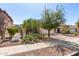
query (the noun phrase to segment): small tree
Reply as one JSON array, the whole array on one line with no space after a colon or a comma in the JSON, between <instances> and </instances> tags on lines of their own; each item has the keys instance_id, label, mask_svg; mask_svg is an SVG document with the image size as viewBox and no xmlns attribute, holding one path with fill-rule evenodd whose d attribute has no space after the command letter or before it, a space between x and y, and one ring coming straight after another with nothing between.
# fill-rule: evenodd
<instances>
[{"instance_id":1,"label":"small tree","mask_svg":"<svg viewBox=\"0 0 79 59\"><path fill-rule=\"evenodd\" d=\"M42 26L43 28L48 30L48 36L50 39L50 32L53 27L52 20L50 16L50 11L49 10L45 8L45 9L42 15Z\"/></svg>"},{"instance_id":2,"label":"small tree","mask_svg":"<svg viewBox=\"0 0 79 59\"><path fill-rule=\"evenodd\" d=\"M14 27L10 28L7 28L8 32L10 35L10 40L12 40L12 36L15 35L16 31L17 33L17 29Z\"/></svg>"},{"instance_id":3,"label":"small tree","mask_svg":"<svg viewBox=\"0 0 79 59\"><path fill-rule=\"evenodd\" d=\"M59 26L60 26L65 23L65 19L64 16L65 18L64 12L65 14L64 7L63 9L62 5L57 5L56 10L57 11L52 11L51 14L51 18L54 20L52 21L54 26L53 27L55 31Z\"/></svg>"},{"instance_id":4,"label":"small tree","mask_svg":"<svg viewBox=\"0 0 79 59\"><path fill-rule=\"evenodd\" d=\"M42 15L42 26L43 28L48 30L48 36L50 39L50 32L52 29L56 29L57 28L63 23L64 23L65 20L64 17L63 9L62 9L57 6L57 7L56 11L52 11L52 12L49 10L45 8L45 9Z\"/></svg>"}]
</instances>

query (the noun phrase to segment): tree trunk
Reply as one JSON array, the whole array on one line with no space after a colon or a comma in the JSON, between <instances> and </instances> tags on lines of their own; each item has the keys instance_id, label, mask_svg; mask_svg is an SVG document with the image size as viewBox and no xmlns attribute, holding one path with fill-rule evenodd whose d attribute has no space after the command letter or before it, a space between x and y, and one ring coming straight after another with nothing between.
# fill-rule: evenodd
<instances>
[{"instance_id":1,"label":"tree trunk","mask_svg":"<svg viewBox=\"0 0 79 59\"><path fill-rule=\"evenodd\" d=\"M48 38L50 38L50 30L48 30Z\"/></svg>"},{"instance_id":2,"label":"tree trunk","mask_svg":"<svg viewBox=\"0 0 79 59\"><path fill-rule=\"evenodd\" d=\"M12 35L10 35L10 41L12 41Z\"/></svg>"},{"instance_id":3,"label":"tree trunk","mask_svg":"<svg viewBox=\"0 0 79 59\"><path fill-rule=\"evenodd\" d=\"M56 29L54 29L54 33L56 33Z\"/></svg>"},{"instance_id":4,"label":"tree trunk","mask_svg":"<svg viewBox=\"0 0 79 59\"><path fill-rule=\"evenodd\" d=\"M24 38L23 37L23 32L21 28L20 33L20 37L21 35L20 39Z\"/></svg>"}]
</instances>

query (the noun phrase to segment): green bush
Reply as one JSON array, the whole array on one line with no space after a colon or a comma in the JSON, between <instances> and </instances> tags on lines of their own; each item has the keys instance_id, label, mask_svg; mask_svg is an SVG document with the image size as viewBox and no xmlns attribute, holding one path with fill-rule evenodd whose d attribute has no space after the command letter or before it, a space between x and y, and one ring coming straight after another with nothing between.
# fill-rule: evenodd
<instances>
[{"instance_id":1,"label":"green bush","mask_svg":"<svg viewBox=\"0 0 79 59\"><path fill-rule=\"evenodd\" d=\"M17 33L17 29L14 27L10 28L7 28L8 32L10 35L10 39L12 39L12 36L15 35L16 31Z\"/></svg>"},{"instance_id":2,"label":"green bush","mask_svg":"<svg viewBox=\"0 0 79 59\"><path fill-rule=\"evenodd\" d=\"M65 34L70 34L71 32L69 30L64 33Z\"/></svg>"},{"instance_id":3,"label":"green bush","mask_svg":"<svg viewBox=\"0 0 79 59\"><path fill-rule=\"evenodd\" d=\"M66 34L70 34L70 32L71 34L70 29L68 25L62 25L61 28L61 33Z\"/></svg>"},{"instance_id":4,"label":"green bush","mask_svg":"<svg viewBox=\"0 0 79 59\"><path fill-rule=\"evenodd\" d=\"M22 41L27 43L28 42L37 42L41 40L42 38L43 40L43 36L41 34L33 33L29 33L31 34L27 34L22 40Z\"/></svg>"},{"instance_id":5,"label":"green bush","mask_svg":"<svg viewBox=\"0 0 79 59\"><path fill-rule=\"evenodd\" d=\"M76 32L72 33L76 36L78 36L78 33Z\"/></svg>"}]
</instances>

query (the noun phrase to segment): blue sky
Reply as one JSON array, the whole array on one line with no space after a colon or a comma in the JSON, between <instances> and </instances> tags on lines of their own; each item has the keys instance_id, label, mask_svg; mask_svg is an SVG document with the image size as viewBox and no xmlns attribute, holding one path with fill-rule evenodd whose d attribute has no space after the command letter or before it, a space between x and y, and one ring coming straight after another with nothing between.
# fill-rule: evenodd
<instances>
[{"instance_id":1,"label":"blue sky","mask_svg":"<svg viewBox=\"0 0 79 59\"><path fill-rule=\"evenodd\" d=\"M29 18L33 18L40 19L41 17L42 12L44 9L45 4L47 7L48 8L52 10L54 10L58 4L59 6L60 4L50 3L50 4L36 3L25 3L27 4L21 3L15 3L17 4L13 3L3 3L1 4L0 2L0 8L2 8L2 9L7 11L7 13L11 16L14 21L14 24L21 24L23 21L24 20ZM75 3L77 4L68 4L64 3L66 4L61 4L62 5L63 5L65 12L66 24L73 25L75 24L79 17L79 4Z\"/></svg>"}]
</instances>

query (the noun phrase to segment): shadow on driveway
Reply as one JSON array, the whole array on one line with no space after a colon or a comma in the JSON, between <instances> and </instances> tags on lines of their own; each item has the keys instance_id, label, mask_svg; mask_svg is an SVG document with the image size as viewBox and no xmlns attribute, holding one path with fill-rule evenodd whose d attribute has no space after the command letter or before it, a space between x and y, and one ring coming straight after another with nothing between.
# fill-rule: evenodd
<instances>
[{"instance_id":1,"label":"shadow on driveway","mask_svg":"<svg viewBox=\"0 0 79 59\"><path fill-rule=\"evenodd\" d=\"M71 49L77 51L79 51L79 45L77 43L65 41L63 40L52 38L50 40L46 41L48 43L54 45L61 45Z\"/></svg>"}]
</instances>

